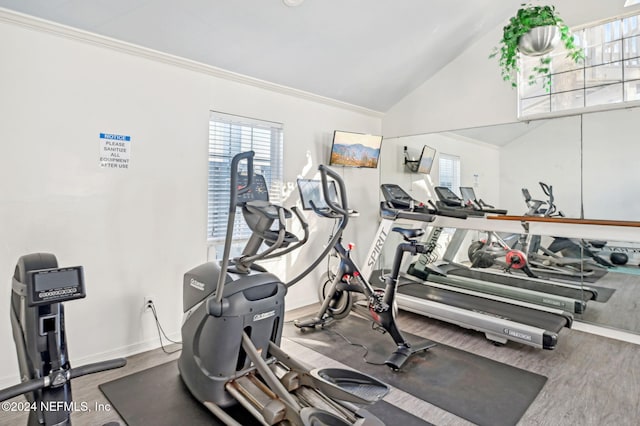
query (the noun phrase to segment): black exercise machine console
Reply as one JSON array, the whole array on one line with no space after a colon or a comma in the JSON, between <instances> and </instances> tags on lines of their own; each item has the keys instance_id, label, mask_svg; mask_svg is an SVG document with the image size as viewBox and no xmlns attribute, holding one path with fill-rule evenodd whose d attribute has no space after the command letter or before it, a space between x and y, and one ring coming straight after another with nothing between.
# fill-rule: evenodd
<instances>
[{"instance_id":1,"label":"black exercise machine console","mask_svg":"<svg viewBox=\"0 0 640 426\"><path fill-rule=\"evenodd\" d=\"M471 187L462 187L461 185L460 190L463 200L464 206L470 206L477 210L487 213L506 215L508 211L503 209L498 209L493 206L486 203L481 199L477 199L474 189Z\"/></svg>"},{"instance_id":2,"label":"black exercise machine console","mask_svg":"<svg viewBox=\"0 0 640 426\"><path fill-rule=\"evenodd\" d=\"M59 268L55 255L46 253L36 253L20 257L16 266L12 282L11 309L11 322L22 383L0 391L0 402L24 394L33 409L29 411L28 426L47 425L65 426L71 424L70 411L73 407L71 391L71 379L84 375L121 367L126 364L126 359L115 359L74 368L70 366L65 330L64 309L63 302L84 298L86 294L83 270L81 266Z\"/></svg>"}]
</instances>

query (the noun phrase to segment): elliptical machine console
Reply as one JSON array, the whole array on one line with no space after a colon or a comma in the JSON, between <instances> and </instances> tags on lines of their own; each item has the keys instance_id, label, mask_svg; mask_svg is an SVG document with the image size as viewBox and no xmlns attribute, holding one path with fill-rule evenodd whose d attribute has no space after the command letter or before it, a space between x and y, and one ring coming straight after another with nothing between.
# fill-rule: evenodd
<instances>
[{"instance_id":1,"label":"elliptical machine console","mask_svg":"<svg viewBox=\"0 0 640 426\"><path fill-rule=\"evenodd\" d=\"M369 376L351 370L333 369L310 369L292 358L279 348L284 320L284 303L288 285L254 262L283 255L302 246L308 240L308 225L296 208L292 210L270 203L263 176L253 174L253 151L235 155L231 164L230 199L227 233L221 263L207 262L185 273L183 285L183 307L185 317L182 328L183 349L178 364L181 377L190 392L224 423L230 425L242 424L223 409L238 403L263 424L311 425L316 424L339 425L381 425L380 421L353 403L370 404L379 400L388 392L389 387ZM240 256L230 260L236 207L240 207L252 234ZM287 230L286 219L295 215L304 232L304 238L299 238ZM247 163L247 175L238 175L241 160ZM308 401L324 401L323 409L313 407Z\"/></svg>"},{"instance_id":2,"label":"elliptical machine console","mask_svg":"<svg viewBox=\"0 0 640 426\"><path fill-rule=\"evenodd\" d=\"M84 375L121 367L126 364L126 360L121 358L87 365L76 368L71 368L68 356L63 302L84 298L86 293L82 266L59 268L55 255L46 253L36 253L23 256L19 258L12 281L11 307L10 311L13 336L15 342L22 383L0 391L0 402L22 394L26 396L31 408L28 419L28 426L52 425L63 426L71 424L70 414L73 408L71 390L71 379Z\"/></svg>"}]
</instances>

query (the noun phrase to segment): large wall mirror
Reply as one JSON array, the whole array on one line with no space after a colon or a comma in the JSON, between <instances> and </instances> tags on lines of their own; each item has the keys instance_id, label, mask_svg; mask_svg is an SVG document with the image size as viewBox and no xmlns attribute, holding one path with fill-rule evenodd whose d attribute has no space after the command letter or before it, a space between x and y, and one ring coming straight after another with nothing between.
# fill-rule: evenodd
<instances>
[{"instance_id":1,"label":"large wall mirror","mask_svg":"<svg viewBox=\"0 0 640 426\"><path fill-rule=\"evenodd\" d=\"M385 139L381 150L380 183L396 183L420 201L437 198L428 192L428 178L437 186L442 172L440 158L458 158L460 186L472 187L477 196L488 203L507 210L509 215L523 215L528 209L522 189L527 188L532 199L549 200L539 182L552 186L555 207L567 217L593 219L640 221L640 174L636 169L640 156L636 125L640 120L640 107L571 116ZM573 238L575 242L587 247L609 261L612 253L623 253L624 257L615 255L618 264L591 275L572 279L585 288L589 286L601 289L601 299L589 302L584 313L574 314L577 320L640 334L640 319L635 310L640 298L640 243L616 240L607 240L604 247L599 247L603 241L596 241L594 247L588 239ZM438 151L429 177L415 172L405 165L405 159L417 160L425 144ZM551 236L546 236L544 244L552 242Z\"/></svg>"}]
</instances>

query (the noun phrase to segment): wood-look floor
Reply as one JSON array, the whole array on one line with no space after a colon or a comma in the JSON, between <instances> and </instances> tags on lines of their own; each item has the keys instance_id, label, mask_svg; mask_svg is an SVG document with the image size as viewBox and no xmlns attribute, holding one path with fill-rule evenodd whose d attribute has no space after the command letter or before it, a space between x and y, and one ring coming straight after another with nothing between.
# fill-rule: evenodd
<instances>
[{"instance_id":1,"label":"wood-look floor","mask_svg":"<svg viewBox=\"0 0 640 426\"><path fill-rule=\"evenodd\" d=\"M589 302L585 313L581 315L576 315L576 318L588 322L618 329L630 331L636 333L640 333L640 315L638 315L638 310L640 302L640 275L636 275L616 272L610 272L592 284L599 287L612 288L616 290L611 297L606 303L593 302ZM591 285L586 282L586 286Z\"/></svg>"},{"instance_id":2,"label":"wood-look floor","mask_svg":"<svg viewBox=\"0 0 640 426\"><path fill-rule=\"evenodd\" d=\"M413 314L401 312L399 320L403 330L467 351L543 375L549 378L541 392L520 421L518 425L640 425L640 346L568 329L561 330L558 348L549 352L510 342L504 346L494 346L479 333ZM75 401L86 401L92 408L96 403L109 405L97 385L177 358L178 354L166 355L159 349L130 357L127 367L120 369L79 378L73 382L73 392ZM386 400L436 425L468 425L468 422L394 388ZM312 365L326 366L339 364L291 341L283 340L283 347L293 355ZM76 412L72 418L75 425L100 425L113 420L124 424L115 410L88 413ZM26 424L26 414L0 412L0 425L15 425ZM287 319L304 316L314 308L289 312Z\"/></svg>"}]
</instances>

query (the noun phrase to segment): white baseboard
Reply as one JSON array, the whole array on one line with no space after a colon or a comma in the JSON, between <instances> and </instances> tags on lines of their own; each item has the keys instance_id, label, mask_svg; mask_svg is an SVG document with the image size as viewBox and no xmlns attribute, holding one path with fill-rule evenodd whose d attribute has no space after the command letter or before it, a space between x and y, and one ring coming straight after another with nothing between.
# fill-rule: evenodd
<instances>
[{"instance_id":1,"label":"white baseboard","mask_svg":"<svg viewBox=\"0 0 640 426\"><path fill-rule=\"evenodd\" d=\"M640 345L640 335L625 331L582 322L576 321L572 325L572 329L584 332L631 343L638 345Z\"/></svg>"},{"instance_id":2,"label":"white baseboard","mask_svg":"<svg viewBox=\"0 0 640 426\"><path fill-rule=\"evenodd\" d=\"M115 358L127 357L159 348L160 344L159 338L155 337L144 341L124 346L103 352L82 357L74 358L70 355L72 367L77 367L83 365ZM0 379L0 388L5 388L20 383L20 379L18 371L17 359L16 362L16 375L12 376L8 376ZM176 341L180 341L181 337L180 332L168 334L169 339Z\"/></svg>"}]
</instances>

